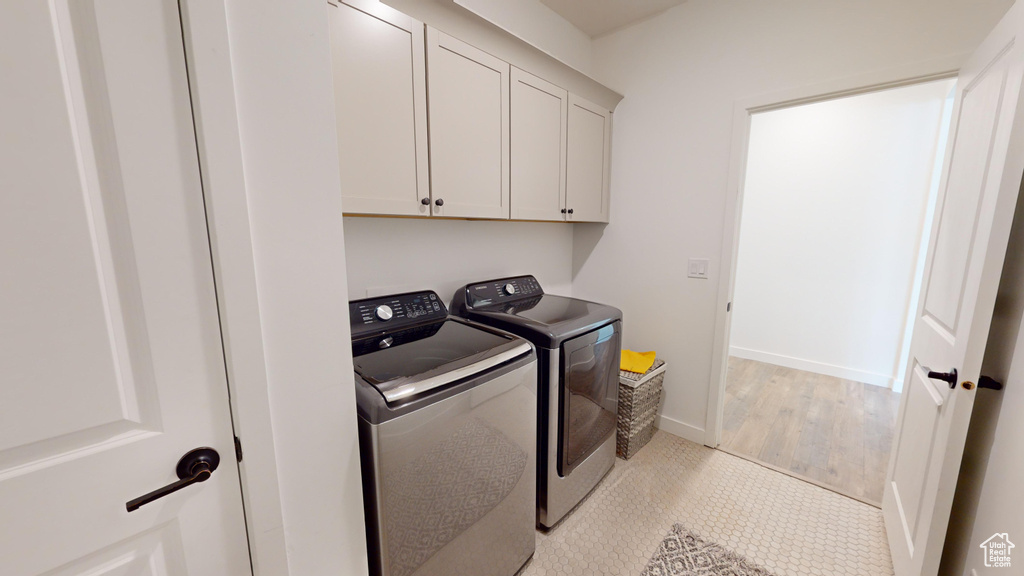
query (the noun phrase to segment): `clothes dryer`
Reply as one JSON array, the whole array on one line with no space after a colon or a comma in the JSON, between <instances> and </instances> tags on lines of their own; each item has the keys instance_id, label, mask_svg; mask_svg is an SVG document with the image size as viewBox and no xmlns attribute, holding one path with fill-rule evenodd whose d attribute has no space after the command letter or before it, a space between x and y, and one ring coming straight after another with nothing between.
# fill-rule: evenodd
<instances>
[{"instance_id":1,"label":"clothes dryer","mask_svg":"<svg viewBox=\"0 0 1024 576\"><path fill-rule=\"evenodd\" d=\"M614 466L622 314L618 308L579 299L546 294L534 276L519 276L469 284L455 292L451 306L453 314L518 335L530 341L538 348L538 460L537 521L541 526L551 527L585 497Z\"/></svg>"}]
</instances>

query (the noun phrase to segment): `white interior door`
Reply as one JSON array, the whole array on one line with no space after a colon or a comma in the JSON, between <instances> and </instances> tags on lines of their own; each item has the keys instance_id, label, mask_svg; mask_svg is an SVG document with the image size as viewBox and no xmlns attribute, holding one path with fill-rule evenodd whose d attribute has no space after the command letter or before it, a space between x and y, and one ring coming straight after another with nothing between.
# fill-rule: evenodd
<instances>
[{"instance_id":1,"label":"white interior door","mask_svg":"<svg viewBox=\"0 0 1024 576\"><path fill-rule=\"evenodd\" d=\"M883 514L897 576L931 576L937 573L971 413L996 294L1024 164L1024 118L1020 91L1024 70L1024 5L1016 4L962 68L954 107L955 115L928 254L921 297L916 316L908 368L883 499ZM959 373L952 383L928 376L928 370Z\"/></svg>"},{"instance_id":2,"label":"white interior door","mask_svg":"<svg viewBox=\"0 0 1024 576\"><path fill-rule=\"evenodd\" d=\"M4 76L0 86L0 461L0 569L4 575L238 575L250 572L197 155L177 3L172 0L6 0L0 4L0 48ZM218 450L222 462L209 478L128 513L126 502L179 479L174 470L181 455L202 445Z\"/></svg>"}]
</instances>

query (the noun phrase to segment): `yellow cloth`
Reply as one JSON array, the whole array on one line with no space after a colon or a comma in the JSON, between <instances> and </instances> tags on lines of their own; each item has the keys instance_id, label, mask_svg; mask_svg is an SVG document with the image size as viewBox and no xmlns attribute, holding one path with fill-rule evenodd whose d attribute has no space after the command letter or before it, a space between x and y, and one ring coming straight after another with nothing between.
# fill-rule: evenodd
<instances>
[{"instance_id":1,"label":"yellow cloth","mask_svg":"<svg viewBox=\"0 0 1024 576\"><path fill-rule=\"evenodd\" d=\"M644 373L652 367L656 357L656 351L642 352L636 352L629 350L622 350L621 354L620 369L627 371L639 373Z\"/></svg>"}]
</instances>

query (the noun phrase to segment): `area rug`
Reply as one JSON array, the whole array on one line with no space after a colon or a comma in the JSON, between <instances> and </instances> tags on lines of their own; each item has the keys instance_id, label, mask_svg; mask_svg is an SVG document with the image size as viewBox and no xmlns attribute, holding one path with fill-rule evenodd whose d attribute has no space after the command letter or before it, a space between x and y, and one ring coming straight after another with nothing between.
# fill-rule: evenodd
<instances>
[{"instance_id":1,"label":"area rug","mask_svg":"<svg viewBox=\"0 0 1024 576\"><path fill-rule=\"evenodd\" d=\"M669 533L661 543L643 571L642 576L775 576L770 572L718 544L708 541L689 531L680 524L675 524Z\"/></svg>"}]
</instances>

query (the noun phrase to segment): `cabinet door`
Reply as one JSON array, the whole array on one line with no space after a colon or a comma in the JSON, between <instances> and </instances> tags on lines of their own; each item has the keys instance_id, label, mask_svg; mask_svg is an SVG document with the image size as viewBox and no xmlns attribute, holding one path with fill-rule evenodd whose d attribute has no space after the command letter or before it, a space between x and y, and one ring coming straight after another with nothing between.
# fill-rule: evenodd
<instances>
[{"instance_id":1,"label":"cabinet door","mask_svg":"<svg viewBox=\"0 0 1024 576\"><path fill-rule=\"evenodd\" d=\"M511 70L511 171L510 194L512 219L565 221L566 144L566 132L568 109L568 92L514 67Z\"/></svg>"},{"instance_id":2,"label":"cabinet door","mask_svg":"<svg viewBox=\"0 0 1024 576\"><path fill-rule=\"evenodd\" d=\"M424 39L424 24L376 1L346 0L342 3L329 5L337 122L344 212L366 214L429 215L429 196Z\"/></svg>"},{"instance_id":3,"label":"cabinet door","mask_svg":"<svg viewBox=\"0 0 1024 576\"><path fill-rule=\"evenodd\" d=\"M571 93L569 100L567 155L566 206L570 211L568 221L608 222L609 212L609 192L611 129L611 113L603 108Z\"/></svg>"},{"instance_id":4,"label":"cabinet door","mask_svg":"<svg viewBox=\"0 0 1024 576\"><path fill-rule=\"evenodd\" d=\"M427 27L428 83L430 130L431 188L434 201L433 214L438 216L508 219L509 212L509 67L507 63L434 29Z\"/></svg>"}]
</instances>

